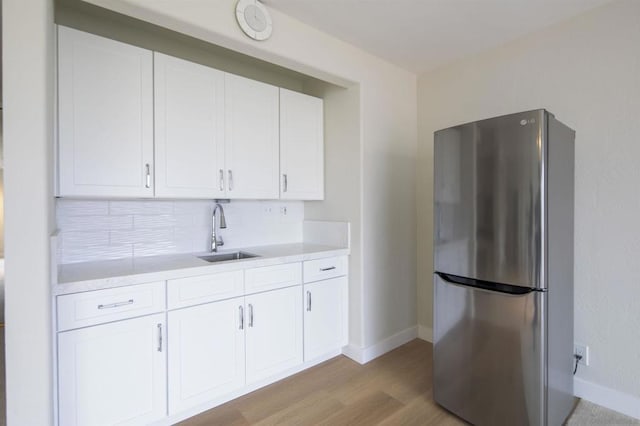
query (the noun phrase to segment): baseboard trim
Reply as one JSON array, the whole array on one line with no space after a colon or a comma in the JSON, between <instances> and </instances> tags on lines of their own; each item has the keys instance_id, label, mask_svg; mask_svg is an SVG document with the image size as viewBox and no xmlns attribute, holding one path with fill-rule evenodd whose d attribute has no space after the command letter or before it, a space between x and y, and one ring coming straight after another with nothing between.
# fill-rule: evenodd
<instances>
[{"instance_id":1,"label":"baseboard trim","mask_svg":"<svg viewBox=\"0 0 640 426\"><path fill-rule=\"evenodd\" d=\"M349 358L358 363L363 364L362 359L363 359L362 355L363 349L358 346L350 344L348 345L343 347L342 352L343 355Z\"/></svg>"},{"instance_id":2,"label":"baseboard trim","mask_svg":"<svg viewBox=\"0 0 640 426\"><path fill-rule=\"evenodd\" d=\"M640 398L612 389L600 385L578 378L574 378L574 395L601 406L618 412L640 420Z\"/></svg>"},{"instance_id":3,"label":"baseboard trim","mask_svg":"<svg viewBox=\"0 0 640 426\"><path fill-rule=\"evenodd\" d=\"M418 338L433 343L433 329L430 327L419 325L418 328Z\"/></svg>"},{"instance_id":4,"label":"baseboard trim","mask_svg":"<svg viewBox=\"0 0 640 426\"><path fill-rule=\"evenodd\" d=\"M418 326L413 326L397 333L375 344L365 348L363 348L353 345L349 345L343 348L343 354L348 357L361 364L365 364L378 357L418 337Z\"/></svg>"}]
</instances>

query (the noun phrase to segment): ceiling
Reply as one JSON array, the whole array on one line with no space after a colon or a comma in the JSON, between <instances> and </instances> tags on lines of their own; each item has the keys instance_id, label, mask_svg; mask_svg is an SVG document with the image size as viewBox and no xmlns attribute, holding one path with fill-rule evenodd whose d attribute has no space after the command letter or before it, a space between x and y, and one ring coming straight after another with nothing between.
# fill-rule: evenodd
<instances>
[{"instance_id":1,"label":"ceiling","mask_svg":"<svg viewBox=\"0 0 640 426\"><path fill-rule=\"evenodd\" d=\"M371 53L416 73L424 72L467 55L497 46L524 35L570 18L612 0L262 0L264 4Z\"/></svg>"}]
</instances>

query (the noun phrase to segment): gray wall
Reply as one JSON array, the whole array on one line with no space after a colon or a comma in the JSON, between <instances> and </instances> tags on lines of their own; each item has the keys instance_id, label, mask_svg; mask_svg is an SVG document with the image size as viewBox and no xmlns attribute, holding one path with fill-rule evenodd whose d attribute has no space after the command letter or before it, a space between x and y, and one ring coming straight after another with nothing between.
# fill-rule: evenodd
<instances>
[{"instance_id":1,"label":"gray wall","mask_svg":"<svg viewBox=\"0 0 640 426\"><path fill-rule=\"evenodd\" d=\"M59 24L170 55L256 80L297 91L302 91L304 83L315 79L279 66L211 44L183 34L123 15L77 0L56 0L55 5L55 23Z\"/></svg>"}]
</instances>

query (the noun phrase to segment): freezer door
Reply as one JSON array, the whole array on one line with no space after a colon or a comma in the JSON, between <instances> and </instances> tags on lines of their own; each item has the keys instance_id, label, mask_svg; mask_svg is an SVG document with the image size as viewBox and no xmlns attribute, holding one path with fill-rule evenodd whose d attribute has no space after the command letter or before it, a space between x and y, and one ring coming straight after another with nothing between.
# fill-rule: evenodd
<instances>
[{"instance_id":1,"label":"freezer door","mask_svg":"<svg viewBox=\"0 0 640 426\"><path fill-rule=\"evenodd\" d=\"M544 184L545 110L537 110L490 119L442 130L435 133L434 162L434 224L435 270L447 273L490 281L530 287L545 287L541 276L544 247L542 241L544 233Z\"/></svg>"},{"instance_id":2,"label":"freezer door","mask_svg":"<svg viewBox=\"0 0 640 426\"><path fill-rule=\"evenodd\" d=\"M516 295L485 290L451 283L435 274L434 375L434 399L445 408L471 423L479 426L520 425L544 425L544 398L545 380L543 357L545 352L543 318L546 302L546 292L532 291Z\"/></svg>"}]
</instances>

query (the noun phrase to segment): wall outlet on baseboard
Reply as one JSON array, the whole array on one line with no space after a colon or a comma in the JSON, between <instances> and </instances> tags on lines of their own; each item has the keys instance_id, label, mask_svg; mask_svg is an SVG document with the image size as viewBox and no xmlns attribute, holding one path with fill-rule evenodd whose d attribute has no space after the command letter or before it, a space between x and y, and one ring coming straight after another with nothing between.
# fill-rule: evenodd
<instances>
[{"instance_id":1,"label":"wall outlet on baseboard","mask_svg":"<svg viewBox=\"0 0 640 426\"><path fill-rule=\"evenodd\" d=\"M579 364L586 366L590 365L589 364L589 346L576 343L574 345L574 355L579 355L582 357L579 361Z\"/></svg>"}]
</instances>

